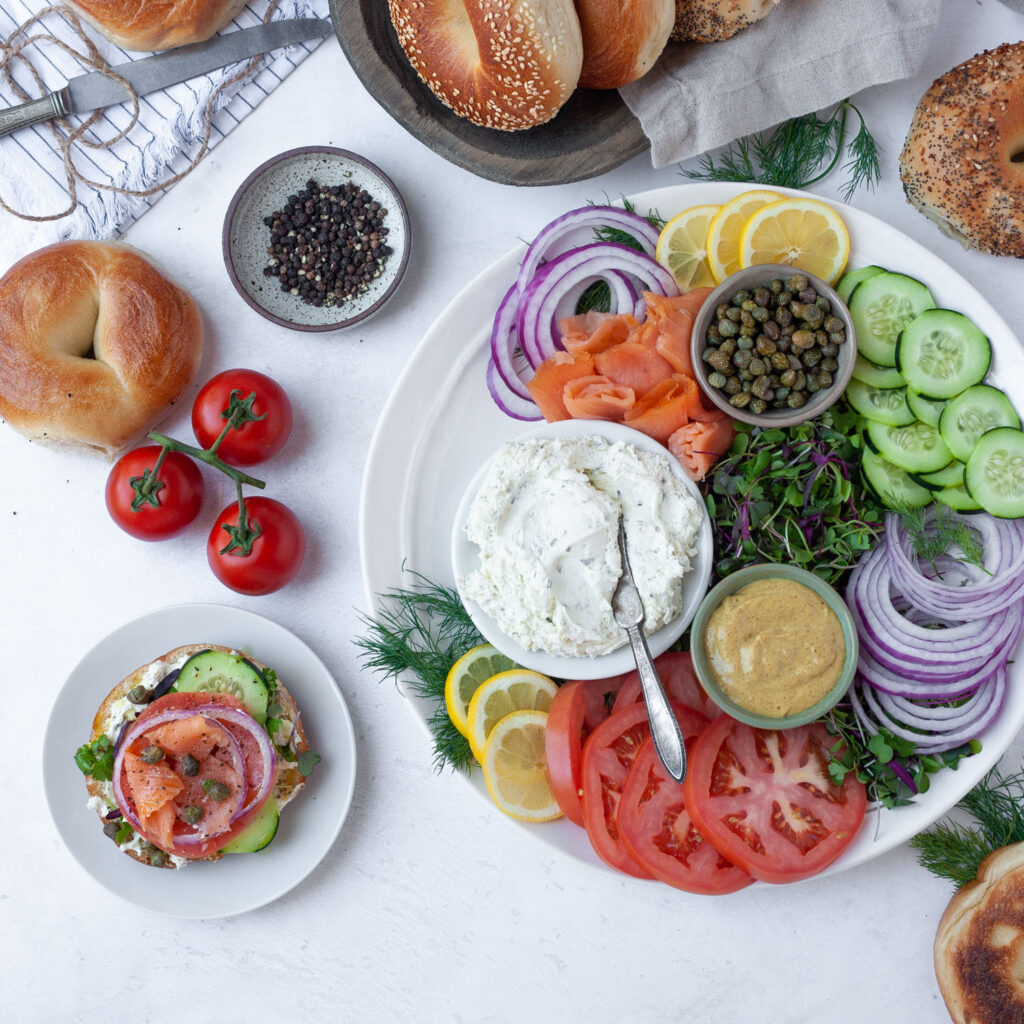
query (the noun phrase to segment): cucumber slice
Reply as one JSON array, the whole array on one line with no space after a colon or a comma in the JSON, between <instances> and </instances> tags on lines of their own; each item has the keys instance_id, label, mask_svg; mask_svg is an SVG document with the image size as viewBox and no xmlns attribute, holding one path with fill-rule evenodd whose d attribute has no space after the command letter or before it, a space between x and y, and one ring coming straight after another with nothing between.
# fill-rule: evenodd
<instances>
[{"instance_id":1,"label":"cucumber slice","mask_svg":"<svg viewBox=\"0 0 1024 1024\"><path fill-rule=\"evenodd\" d=\"M851 297L849 307L856 335L858 352L866 359L879 365L891 367L896 365L896 343L901 331L923 311L935 308L936 304L926 285L908 276L896 273L886 272L868 278L860 283Z\"/></svg>"},{"instance_id":2,"label":"cucumber slice","mask_svg":"<svg viewBox=\"0 0 1024 1024\"><path fill-rule=\"evenodd\" d=\"M896 364L910 388L925 396L940 399L948 399L979 383L987 373L991 360L991 346L988 338L964 314L944 309L928 309L906 327L899 336L896 353Z\"/></svg>"},{"instance_id":3,"label":"cucumber slice","mask_svg":"<svg viewBox=\"0 0 1024 1024\"><path fill-rule=\"evenodd\" d=\"M883 367L873 363L858 354L855 361L852 377L879 389L904 388L906 383L899 371L892 367Z\"/></svg>"},{"instance_id":4,"label":"cucumber slice","mask_svg":"<svg viewBox=\"0 0 1024 1024\"><path fill-rule=\"evenodd\" d=\"M1021 428L1020 418L1005 394L998 389L987 385L977 385L968 389L949 401L944 408L938 427L943 440L957 459L966 462L980 437L987 431L997 427Z\"/></svg>"},{"instance_id":5,"label":"cucumber slice","mask_svg":"<svg viewBox=\"0 0 1024 1024\"><path fill-rule=\"evenodd\" d=\"M253 853L263 849L274 839L278 829L280 817L275 798L271 795L252 821L229 843L223 847L222 852L226 854Z\"/></svg>"},{"instance_id":6,"label":"cucumber slice","mask_svg":"<svg viewBox=\"0 0 1024 1024\"><path fill-rule=\"evenodd\" d=\"M929 425L938 428L941 414L946 403L942 400L938 400L923 396L908 387L907 392L907 404L911 411L915 414L916 418Z\"/></svg>"},{"instance_id":7,"label":"cucumber slice","mask_svg":"<svg viewBox=\"0 0 1024 1024\"><path fill-rule=\"evenodd\" d=\"M916 418L907 403L905 389L879 389L858 380L852 380L844 393L848 402L856 411L870 420L896 426L912 423Z\"/></svg>"},{"instance_id":8,"label":"cucumber slice","mask_svg":"<svg viewBox=\"0 0 1024 1024\"><path fill-rule=\"evenodd\" d=\"M905 471L895 466L869 449L865 449L862 454L862 472L870 488L887 508L899 511L923 507L933 500L932 492L916 483Z\"/></svg>"},{"instance_id":9,"label":"cucumber slice","mask_svg":"<svg viewBox=\"0 0 1024 1024\"><path fill-rule=\"evenodd\" d=\"M944 488L933 493L934 499L950 508L963 513L972 513L982 511L981 505L962 486Z\"/></svg>"},{"instance_id":10,"label":"cucumber slice","mask_svg":"<svg viewBox=\"0 0 1024 1024\"><path fill-rule=\"evenodd\" d=\"M884 268L874 265L871 265L851 271L843 275L836 287L836 291L839 297L844 303L848 304L853 292L861 282L870 278L886 272Z\"/></svg>"},{"instance_id":11,"label":"cucumber slice","mask_svg":"<svg viewBox=\"0 0 1024 1024\"><path fill-rule=\"evenodd\" d=\"M1024 431L1009 427L999 427L985 433L978 441L966 464L965 485L970 495L991 515L1003 518L1024 518Z\"/></svg>"},{"instance_id":12,"label":"cucumber slice","mask_svg":"<svg viewBox=\"0 0 1024 1024\"><path fill-rule=\"evenodd\" d=\"M936 471L946 466L951 460L951 454L936 429L918 420L908 425L894 426L869 421L865 429L865 436L875 452L891 463L909 472L923 473Z\"/></svg>"},{"instance_id":13,"label":"cucumber slice","mask_svg":"<svg viewBox=\"0 0 1024 1024\"><path fill-rule=\"evenodd\" d=\"M964 463L957 460L937 471L923 474L915 474L915 478L921 485L934 490L940 490L946 488L963 487L964 481Z\"/></svg>"},{"instance_id":14,"label":"cucumber slice","mask_svg":"<svg viewBox=\"0 0 1024 1024\"><path fill-rule=\"evenodd\" d=\"M237 698L252 717L261 725L265 724L269 699L269 691L261 671L239 653L207 650L193 655L182 667L176 684L179 691L194 692L225 693Z\"/></svg>"}]
</instances>

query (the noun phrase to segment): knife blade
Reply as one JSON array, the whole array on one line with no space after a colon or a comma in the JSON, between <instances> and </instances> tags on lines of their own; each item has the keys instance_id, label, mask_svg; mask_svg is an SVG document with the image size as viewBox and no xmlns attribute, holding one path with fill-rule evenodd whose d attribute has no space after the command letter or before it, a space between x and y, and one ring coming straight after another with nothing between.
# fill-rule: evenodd
<instances>
[{"instance_id":1,"label":"knife blade","mask_svg":"<svg viewBox=\"0 0 1024 1024\"><path fill-rule=\"evenodd\" d=\"M285 46L328 35L333 29L330 19L305 18L280 20L216 36L207 41L167 51L116 66L112 70L127 81L139 96L148 94L230 64ZM122 84L97 70L70 80L65 87L38 99L0 111L0 137L21 128L42 120L89 112L96 109L129 101L131 95Z\"/></svg>"}]
</instances>

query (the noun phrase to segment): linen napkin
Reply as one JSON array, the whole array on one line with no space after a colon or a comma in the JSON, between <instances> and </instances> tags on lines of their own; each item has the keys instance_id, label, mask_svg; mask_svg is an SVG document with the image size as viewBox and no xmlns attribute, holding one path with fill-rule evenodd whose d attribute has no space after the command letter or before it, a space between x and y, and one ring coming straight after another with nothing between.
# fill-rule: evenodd
<instances>
[{"instance_id":1,"label":"linen napkin","mask_svg":"<svg viewBox=\"0 0 1024 1024\"><path fill-rule=\"evenodd\" d=\"M940 13L941 0L782 0L764 19L728 40L712 43L669 43L658 64L643 78L619 91L650 140L655 168L702 153L795 116L822 109L865 88L912 75L919 68Z\"/></svg>"},{"instance_id":2,"label":"linen napkin","mask_svg":"<svg viewBox=\"0 0 1024 1024\"><path fill-rule=\"evenodd\" d=\"M207 101L217 86L245 66L237 64L140 98L140 121L126 138L109 149L74 149L76 166L88 179L143 190L186 168L202 142ZM27 222L0 210L0 270L39 246L67 238L106 238L117 236L159 199L161 192L142 199L78 184L79 206L73 214L58 221ZM14 209L36 215L64 210L68 202L62 158L49 128L42 123L0 139L0 196ZM268 54L250 77L227 88L217 98L217 110L212 119L211 149L262 101L321 41L316 39ZM91 70L53 44L35 44L26 52L50 89L62 88L69 78ZM0 38L6 38L39 8L39 0L0 0ZM87 136L94 141L113 137L131 121L130 104L109 107ZM328 0L282 0L272 19L316 16L328 18ZM269 5L269 0L253 0L221 33L260 24ZM113 66L140 57L119 48L86 26L105 59ZM80 50L83 46L60 15L47 15L42 27ZM0 106L11 106L23 101L0 79ZM36 91L27 75L15 70L19 81L32 95ZM187 176L179 184L187 189Z\"/></svg>"}]
</instances>

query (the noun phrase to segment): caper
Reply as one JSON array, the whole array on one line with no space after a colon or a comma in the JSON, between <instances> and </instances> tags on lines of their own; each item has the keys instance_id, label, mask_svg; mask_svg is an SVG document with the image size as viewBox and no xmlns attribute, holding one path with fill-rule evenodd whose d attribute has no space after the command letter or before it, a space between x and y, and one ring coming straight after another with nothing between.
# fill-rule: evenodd
<instances>
[{"instance_id":1,"label":"caper","mask_svg":"<svg viewBox=\"0 0 1024 1024\"><path fill-rule=\"evenodd\" d=\"M845 331L838 332L830 332L828 336L830 341L834 342L837 345L841 345L845 343L846 339Z\"/></svg>"},{"instance_id":2,"label":"caper","mask_svg":"<svg viewBox=\"0 0 1024 1024\"><path fill-rule=\"evenodd\" d=\"M749 291L745 290L739 290L733 295L732 302L737 306L742 306L743 303L751 299L751 295Z\"/></svg>"},{"instance_id":3,"label":"caper","mask_svg":"<svg viewBox=\"0 0 1024 1024\"><path fill-rule=\"evenodd\" d=\"M775 370L780 371L786 370L789 366L788 360L785 354L781 352L776 352L771 355L770 360L772 366Z\"/></svg>"},{"instance_id":4,"label":"caper","mask_svg":"<svg viewBox=\"0 0 1024 1024\"><path fill-rule=\"evenodd\" d=\"M792 409L797 409L802 407L806 404L806 399L802 391L792 391L787 398L787 406Z\"/></svg>"},{"instance_id":5,"label":"caper","mask_svg":"<svg viewBox=\"0 0 1024 1024\"><path fill-rule=\"evenodd\" d=\"M206 779L203 783L203 787L207 794L215 801L221 802L229 798L231 794L231 787L224 783L219 781Z\"/></svg>"},{"instance_id":6,"label":"caper","mask_svg":"<svg viewBox=\"0 0 1024 1024\"><path fill-rule=\"evenodd\" d=\"M740 380L744 382L744 386L752 382L755 378L754 374L748 369L741 369L738 375Z\"/></svg>"},{"instance_id":7,"label":"caper","mask_svg":"<svg viewBox=\"0 0 1024 1024\"><path fill-rule=\"evenodd\" d=\"M764 335L760 335L756 340L755 347L759 354L763 356L770 356L778 351L776 343Z\"/></svg>"},{"instance_id":8,"label":"caper","mask_svg":"<svg viewBox=\"0 0 1024 1024\"><path fill-rule=\"evenodd\" d=\"M737 408L745 408L751 403L751 394L748 392L742 391L730 397L730 405L731 405Z\"/></svg>"},{"instance_id":9,"label":"caper","mask_svg":"<svg viewBox=\"0 0 1024 1024\"><path fill-rule=\"evenodd\" d=\"M829 339L827 333L819 329L814 332L815 342L819 347L828 343Z\"/></svg>"},{"instance_id":10,"label":"caper","mask_svg":"<svg viewBox=\"0 0 1024 1024\"><path fill-rule=\"evenodd\" d=\"M823 358L819 348L813 348L803 354L803 362L806 367L814 367L818 365Z\"/></svg>"},{"instance_id":11,"label":"caper","mask_svg":"<svg viewBox=\"0 0 1024 1024\"><path fill-rule=\"evenodd\" d=\"M805 329L801 329L794 332L791 339L792 348L796 351L803 351L809 349L815 344L814 333Z\"/></svg>"},{"instance_id":12,"label":"caper","mask_svg":"<svg viewBox=\"0 0 1024 1024\"><path fill-rule=\"evenodd\" d=\"M802 307L803 312L800 314L807 325L813 328L819 327L823 322L824 318L824 314L818 306L811 304L804 304Z\"/></svg>"},{"instance_id":13,"label":"caper","mask_svg":"<svg viewBox=\"0 0 1024 1024\"><path fill-rule=\"evenodd\" d=\"M720 389L724 387L728 379L725 375L726 374L716 371L708 375L708 384L715 389Z\"/></svg>"},{"instance_id":14,"label":"caper","mask_svg":"<svg viewBox=\"0 0 1024 1024\"><path fill-rule=\"evenodd\" d=\"M783 290L777 297L777 303L779 308L788 308L794 297L792 290Z\"/></svg>"},{"instance_id":15,"label":"caper","mask_svg":"<svg viewBox=\"0 0 1024 1024\"><path fill-rule=\"evenodd\" d=\"M714 369L721 372L726 370L730 364L730 357L720 350L713 350L711 351L705 350L704 357L705 361Z\"/></svg>"},{"instance_id":16,"label":"caper","mask_svg":"<svg viewBox=\"0 0 1024 1024\"><path fill-rule=\"evenodd\" d=\"M722 319L718 321L718 330L720 335L725 338L735 337L739 332L739 327L729 319Z\"/></svg>"},{"instance_id":17,"label":"caper","mask_svg":"<svg viewBox=\"0 0 1024 1024\"><path fill-rule=\"evenodd\" d=\"M128 701L134 704L145 704L149 702L151 695L151 690L145 686L137 685L130 690L127 695Z\"/></svg>"},{"instance_id":18,"label":"caper","mask_svg":"<svg viewBox=\"0 0 1024 1024\"><path fill-rule=\"evenodd\" d=\"M155 849L150 856L150 863L152 866L160 868L165 867L168 861L168 855L163 851L159 849Z\"/></svg>"},{"instance_id":19,"label":"caper","mask_svg":"<svg viewBox=\"0 0 1024 1024\"><path fill-rule=\"evenodd\" d=\"M751 311L751 315L758 324L765 324L769 319L771 314L768 309L759 305L755 305L753 310Z\"/></svg>"},{"instance_id":20,"label":"caper","mask_svg":"<svg viewBox=\"0 0 1024 1024\"><path fill-rule=\"evenodd\" d=\"M786 283L787 288L792 291L798 292L808 288L809 284L809 280L804 274L796 273L790 277Z\"/></svg>"},{"instance_id":21,"label":"caper","mask_svg":"<svg viewBox=\"0 0 1024 1024\"><path fill-rule=\"evenodd\" d=\"M785 386L780 385L780 386L774 389L775 404L779 404L785 401L788 397L790 393L790 388Z\"/></svg>"},{"instance_id":22,"label":"caper","mask_svg":"<svg viewBox=\"0 0 1024 1024\"><path fill-rule=\"evenodd\" d=\"M782 335L776 343L779 353L788 354L791 350L791 341L789 336Z\"/></svg>"},{"instance_id":23,"label":"caper","mask_svg":"<svg viewBox=\"0 0 1024 1024\"><path fill-rule=\"evenodd\" d=\"M116 820L105 823L103 827L103 831L104 835L111 839L116 841L116 836L121 826L121 822Z\"/></svg>"},{"instance_id":24,"label":"caper","mask_svg":"<svg viewBox=\"0 0 1024 1024\"><path fill-rule=\"evenodd\" d=\"M204 809L201 805L189 804L184 807L181 813L182 818L186 823L194 825L200 822L204 815Z\"/></svg>"},{"instance_id":25,"label":"caper","mask_svg":"<svg viewBox=\"0 0 1024 1024\"><path fill-rule=\"evenodd\" d=\"M737 339L724 339L719 347L719 351L730 357L734 354L737 348Z\"/></svg>"},{"instance_id":26,"label":"caper","mask_svg":"<svg viewBox=\"0 0 1024 1024\"><path fill-rule=\"evenodd\" d=\"M768 400L774 398L774 392L770 385L769 377L761 376L753 384L751 391L758 398Z\"/></svg>"},{"instance_id":27,"label":"caper","mask_svg":"<svg viewBox=\"0 0 1024 1024\"><path fill-rule=\"evenodd\" d=\"M745 324L740 327L740 336L743 337L753 338L757 333L757 328L756 324Z\"/></svg>"},{"instance_id":28,"label":"caper","mask_svg":"<svg viewBox=\"0 0 1024 1024\"><path fill-rule=\"evenodd\" d=\"M750 402L748 408L750 412L756 415L762 415L767 409L767 402L760 398L753 398Z\"/></svg>"},{"instance_id":29,"label":"caper","mask_svg":"<svg viewBox=\"0 0 1024 1024\"><path fill-rule=\"evenodd\" d=\"M773 279L768 286L769 290L776 296L782 292L784 287L783 283L781 279Z\"/></svg>"},{"instance_id":30,"label":"caper","mask_svg":"<svg viewBox=\"0 0 1024 1024\"><path fill-rule=\"evenodd\" d=\"M798 328L798 324L792 320L789 323L781 327L780 332L781 337L784 337L788 339L792 337L792 336Z\"/></svg>"},{"instance_id":31,"label":"caper","mask_svg":"<svg viewBox=\"0 0 1024 1024\"><path fill-rule=\"evenodd\" d=\"M754 326L756 322L751 312L742 309L740 316L740 323L744 326Z\"/></svg>"},{"instance_id":32,"label":"caper","mask_svg":"<svg viewBox=\"0 0 1024 1024\"><path fill-rule=\"evenodd\" d=\"M764 324L762 329L765 335L770 339L774 341L777 341L781 333L777 322L769 318Z\"/></svg>"},{"instance_id":33,"label":"caper","mask_svg":"<svg viewBox=\"0 0 1024 1024\"><path fill-rule=\"evenodd\" d=\"M752 388L753 380L743 380L741 387L742 392L751 392Z\"/></svg>"},{"instance_id":34,"label":"caper","mask_svg":"<svg viewBox=\"0 0 1024 1024\"><path fill-rule=\"evenodd\" d=\"M182 758L180 769L183 775L187 777L194 777L199 773L200 763L192 754L187 754Z\"/></svg>"},{"instance_id":35,"label":"caper","mask_svg":"<svg viewBox=\"0 0 1024 1024\"><path fill-rule=\"evenodd\" d=\"M751 350L754 345L753 339L746 335L742 335L736 339L736 345L738 349L745 350Z\"/></svg>"},{"instance_id":36,"label":"caper","mask_svg":"<svg viewBox=\"0 0 1024 1024\"><path fill-rule=\"evenodd\" d=\"M796 370L789 368L780 374L779 377L780 384L785 387L790 388L794 386L796 379Z\"/></svg>"},{"instance_id":37,"label":"caper","mask_svg":"<svg viewBox=\"0 0 1024 1024\"><path fill-rule=\"evenodd\" d=\"M738 377L732 375L728 380L723 390L730 395L734 395L738 393L742 390L742 385Z\"/></svg>"},{"instance_id":38,"label":"caper","mask_svg":"<svg viewBox=\"0 0 1024 1024\"><path fill-rule=\"evenodd\" d=\"M798 371L802 369L802 362L795 354L790 354L787 356L789 368Z\"/></svg>"},{"instance_id":39,"label":"caper","mask_svg":"<svg viewBox=\"0 0 1024 1024\"><path fill-rule=\"evenodd\" d=\"M721 303L716 307L715 314L715 319L720 320L726 318L729 307L727 303Z\"/></svg>"},{"instance_id":40,"label":"caper","mask_svg":"<svg viewBox=\"0 0 1024 1024\"><path fill-rule=\"evenodd\" d=\"M818 378L816 374L808 374L806 377L806 382L805 386L806 390L809 394L813 394L821 390Z\"/></svg>"},{"instance_id":41,"label":"caper","mask_svg":"<svg viewBox=\"0 0 1024 1024\"><path fill-rule=\"evenodd\" d=\"M766 307L770 303L772 296L770 290L762 286L754 287L753 294L753 298L756 304L760 307Z\"/></svg>"},{"instance_id":42,"label":"caper","mask_svg":"<svg viewBox=\"0 0 1024 1024\"><path fill-rule=\"evenodd\" d=\"M818 374L818 381L822 390L826 389L832 385L834 381L833 375L828 369L819 369Z\"/></svg>"},{"instance_id":43,"label":"caper","mask_svg":"<svg viewBox=\"0 0 1024 1024\"><path fill-rule=\"evenodd\" d=\"M762 376L766 374L768 368L765 362L761 359L757 357L753 357L750 362L748 368L754 376Z\"/></svg>"},{"instance_id":44,"label":"caper","mask_svg":"<svg viewBox=\"0 0 1024 1024\"><path fill-rule=\"evenodd\" d=\"M838 360L833 357L825 357L820 364L820 371L826 371L830 373L833 373L838 370L839 366Z\"/></svg>"},{"instance_id":45,"label":"caper","mask_svg":"<svg viewBox=\"0 0 1024 1024\"><path fill-rule=\"evenodd\" d=\"M799 391L803 390L806 386L807 374L801 370L796 370L796 378L792 386L794 390Z\"/></svg>"},{"instance_id":46,"label":"caper","mask_svg":"<svg viewBox=\"0 0 1024 1024\"><path fill-rule=\"evenodd\" d=\"M726 312L726 318L733 323L739 323L742 315L742 310L736 306L730 306Z\"/></svg>"},{"instance_id":47,"label":"caper","mask_svg":"<svg viewBox=\"0 0 1024 1024\"><path fill-rule=\"evenodd\" d=\"M815 305L825 314L829 314L831 311L831 304L826 296L818 296L814 301Z\"/></svg>"},{"instance_id":48,"label":"caper","mask_svg":"<svg viewBox=\"0 0 1024 1024\"><path fill-rule=\"evenodd\" d=\"M835 357L838 353L838 345L831 341L828 341L821 346L821 351L823 356L828 357Z\"/></svg>"},{"instance_id":49,"label":"caper","mask_svg":"<svg viewBox=\"0 0 1024 1024\"><path fill-rule=\"evenodd\" d=\"M157 745L153 744L145 748L140 755L142 760L148 764L156 764L164 759L164 751Z\"/></svg>"},{"instance_id":50,"label":"caper","mask_svg":"<svg viewBox=\"0 0 1024 1024\"><path fill-rule=\"evenodd\" d=\"M747 369L753 357L752 353L746 349L741 349L736 352L732 358L732 363L739 369Z\"/></svg>"},{"instance_id":51,"label":"caper","mask_svg":"<svg viewBox=\"0 0 1024 1024\"><path fill-rule=\"evenodd\" d=\"M751 297L743 302L740 306L741 310L750 313L756 308L756 304Z\"/></svg>"},{"instance_id":52,"label":"caper","mask_svg":"<svg viewBox=\"0 0 1024 1024\"><path fill-rule=\"evenodd\" d=\"M839 317L833 315L826 318L823 324L824 330L828 332L837 332L845 329L844 321Z\"/></svg>"},{"instance_id":53,"label":"caper","mask_svg":"<svg viewBox=\"0 0 1024 1024\"><path fill-rule=\"evenodd\" d=\"M785 306L780 306L775 313L775 320L782 329L789 325L793 323L793 313Z\"/></svg>"},{"instance_id":54,"label":"caper","mask_svg":"<svg viewBox=\"0 0 1024 1024\"><path fill-rule=\"evenodd\" d=\"M816 291L812 288L808 287L799 291L798 297L802 303L814 303L818 297Z\"/></svg>"}]
</instances>

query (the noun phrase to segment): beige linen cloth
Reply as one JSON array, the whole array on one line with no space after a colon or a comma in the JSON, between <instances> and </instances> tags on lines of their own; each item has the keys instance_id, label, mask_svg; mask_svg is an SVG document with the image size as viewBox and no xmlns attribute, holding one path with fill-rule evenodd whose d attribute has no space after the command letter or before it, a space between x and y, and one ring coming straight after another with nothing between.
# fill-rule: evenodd
<instances>
[{"instance_id":1,"label":"beige linen cloth","mask_svg":"<svg viewBox=\"0 0 1024 1024\"><path fill-rule=\"evenodd\" d=\"M795 116L822 109L865 88L912 75L920 65L940 14L941 0L782 0L767 17L730 39L710 44L670 42L658 63L644 78L619 91L649 139L655 168L702 153Z\"/></svg>"}]
</instances>

